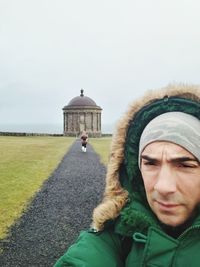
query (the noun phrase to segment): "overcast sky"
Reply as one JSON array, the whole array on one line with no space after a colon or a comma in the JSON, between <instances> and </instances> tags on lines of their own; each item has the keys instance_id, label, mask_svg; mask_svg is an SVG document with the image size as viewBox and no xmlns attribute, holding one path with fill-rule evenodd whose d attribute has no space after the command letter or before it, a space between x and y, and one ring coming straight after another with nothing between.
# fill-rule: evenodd
<instances>
[{"instance_id":1,"label":"overcast sky","mask_svg":"<svg viewBox=\"0 0 200 267\"><path fill-rule=\"evenodd\" d=\"M200 2L196 0L120 0L0 0L0 127L4 124L22 124L53 123L62 125L63 118L62 109L73 97L80 95L80 89L83 88L85 95L89 96L103 109L102 116L102 124L114 124L123 114L127 109L129 103L149 89L162 87L172 82L182 82L199 84L200 76Z\"/></svg>"}]
</instances>

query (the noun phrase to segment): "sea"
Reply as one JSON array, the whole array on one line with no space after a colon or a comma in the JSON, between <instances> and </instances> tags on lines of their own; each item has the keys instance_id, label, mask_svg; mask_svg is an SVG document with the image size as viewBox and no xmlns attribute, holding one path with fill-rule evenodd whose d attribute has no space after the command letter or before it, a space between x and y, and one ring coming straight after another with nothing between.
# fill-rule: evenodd
<instances>
[{"instance_id":1,"label":"sea","mask_svg":"<svg viewBox=\"0 0 200 267\"><path fill-rule=\"evenodd\" d=\"M62 134L63 132L63 125L59 124L51 123L47 124L43 124L39 123L41 124L0 124L0 132L14 132L37 133L56 134ZM102 133L105 134L112 134L114 130L115 126L114 124L102 124Z\"/></svg>"}]
</instances>

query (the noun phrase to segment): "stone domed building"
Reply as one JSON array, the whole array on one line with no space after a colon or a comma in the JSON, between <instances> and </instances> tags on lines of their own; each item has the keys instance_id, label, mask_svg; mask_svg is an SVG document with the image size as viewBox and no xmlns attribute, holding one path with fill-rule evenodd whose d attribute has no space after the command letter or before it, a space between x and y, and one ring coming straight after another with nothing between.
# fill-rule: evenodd
<instances>
[{"instance_id":1,"label":"stone domed building","mask_svg":"<svg viewBox=\"0 0 200 267\"><path fill-rule=\"evenodd\" d=\"M100 137L101 135L101 111L102 111L101 107L97 106L94 100L86 96L84 96L84 91L82 88L80 96L75 97L63 108L64 124L64 130L63 134L66 136L78 136L84 129L88 134L89 136L94 137Z\"/></svg>"}]
</instances>

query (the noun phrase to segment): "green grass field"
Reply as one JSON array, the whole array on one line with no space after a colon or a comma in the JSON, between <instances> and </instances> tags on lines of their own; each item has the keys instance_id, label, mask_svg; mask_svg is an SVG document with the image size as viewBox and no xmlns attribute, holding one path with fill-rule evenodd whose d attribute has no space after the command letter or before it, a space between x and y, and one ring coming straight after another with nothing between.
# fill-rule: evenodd
<instances>
[{"instance_id":1,"label":"green grass field","mask_svg":"<svg viewBox=\"0 0 200 267\"><path fill-rule=\"evenodd\" d=\"M35 193L39 190L43 183L57 166L68 149L75 139L67 137L5 137L1 136L0 139L0 239L5 238L6 235L9 228L20 216Z\"/></svg>"},{"instance_id":2,"label":"green grass field","mask_svg":"<svg viewBox=\"0 0 200 267\"><path fill-rule=\"evenodd\" d=\"M100 155L101 161L103 164L107 165L108 161L109 152L110 148L111 141L111 137L104 137L102 138L91 138L89 139L89 143L93 146L94 150Z\"/></svg>"}]
</instances>

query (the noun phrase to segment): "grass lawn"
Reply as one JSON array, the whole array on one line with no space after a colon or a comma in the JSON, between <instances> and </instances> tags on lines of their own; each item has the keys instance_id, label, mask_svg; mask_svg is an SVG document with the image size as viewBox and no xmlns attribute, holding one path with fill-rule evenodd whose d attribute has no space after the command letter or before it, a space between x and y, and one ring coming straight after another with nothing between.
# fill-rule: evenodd
<instances>
[{"instance_id":1,"label":"grass lawn","mask_svg":"<svg viewBox=\"0 0 200 267\"><path fill-rule=\"evenodd\" d=\"M100 155L101 161L103 164L107 165L108 162L109 150L110 152L111 137L103 137L101 138L91 138L90 137L89 142L93 147L96 152L96 153Z\"/></svg>"},{"instance_id":2,"label":"grass lawn","mask_svg":"<svg viewBox=\"0 0 200 267\"><path fill-rule=\"evenodd\" d=\"M43 183L57 166L68 149L75 140L74 138L64 137L9 137L0 136L0 239L5 238L9 228L13 224L15 220L19 218L23 211L27 206L34 194L39 190Z\"/></svg>"}]
</instances>

